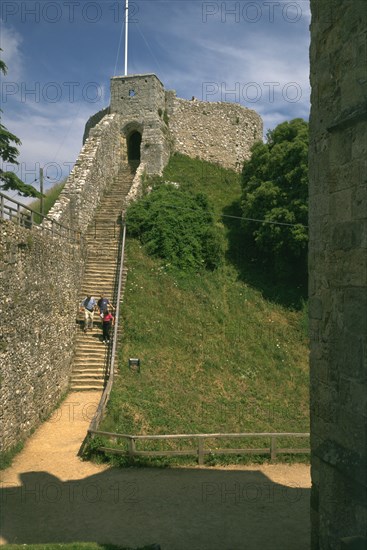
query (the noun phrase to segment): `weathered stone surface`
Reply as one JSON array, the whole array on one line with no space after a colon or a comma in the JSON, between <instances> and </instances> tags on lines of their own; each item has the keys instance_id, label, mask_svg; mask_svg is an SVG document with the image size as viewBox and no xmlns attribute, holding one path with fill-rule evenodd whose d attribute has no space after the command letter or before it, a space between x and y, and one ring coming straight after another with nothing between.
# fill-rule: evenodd
<instances>
[{"instance_id":1,"label":"weathered stone surface","mask_svg":"<svg viewBox=\"0 0 367 550\"><path fill-rule=\"evenodd\" d=\"M67 391L72 360L78 290L83 268L83 248L58 237L53 237L36 229L30 230L19 227L13 223L0 220L0 292L2 299L0 308L1 328L0 340L1 386L0 392L1 450L7 450L23 439L43 420L53 411L59 399Z\"/></svg>"},{"instance_id":2,"label":"weathered stone surface","mask_svg":"<svg viewBox=\"0 0 367 550\"><path fill-rule=\"evenodd\" d=\"M261 118L257 113L238 104L221 102L188 101L183 99L174 98L171 109L167 110L170 117L169 127L173 138L174 150L192 157L198 157L204 160L238 171L242 170L244 160L249 160L251 146L257 141L262 141L263 124Z\"/></svg>"},{"instance_id":3,"label":"weathered stone surface","mask_svg":"<svg viewBox=\"0 0 367 550\"><path fill-rule=\"evenodd\" d=\"M89 135L68 178L63 190L48 216L58 222L78 229L83 233L93 218L95 210L107 186L117 174L121 164L122 154L120 124L119 115L113 114L104 116L101 121L89 131Z\"/></svg>"},{"instance_id":4,"label":"weathered stone surface","mask_svg":"<svg viewBox=\"0 0 367 550\"><path fill-rule=\"evenodd\" d=\"M263 125L261 117L257 113L238 104L221 102L205 102L196 100L190 101L177 98L174 91L165 91L163 85L154 74L119 77L111 78L111 101L110 112L120 115L121 131L127 142L135 131L141 133L141 160L145 165L147 174L161 174L169 159L171 153L176 152L203 159L238 171L242 169L243 161L249 158L251 146L257 141L262 140ZM92 125L94 121L93 116L87 124Z\"/></svg>"},{"instance_id":5,"label":"weathered stone surface","mask_svg":"<svg viewBox=\"0 0 367 550\"><path fill-rule=\"evenodd\" d=\"M366 163L367 156L366 121L367 74L366 39L367 3L363 1L311 0L312 15L311 36L311 63L312 105L310 125L310 180L309 223L310 229L309 262L310 276L309 293L310 297L311 433L312 465L312 550L340 550L344 548L366 548L367 502L367 251L366 243L367 199Z\"/></svg>"},{"instance_id":6,"label":"weathered stone surface","mask_svg":"<svg viewBox=\"0 0 367 550\"><path fill-rule=\"evenodd\" d=\"M140 161L145 164L147 174L161 174L170 157L172 147L165 101L165 93L163 85L154 74L146 74L121 77L112 77L111 82L111 100L110 113L118 113L121 133L127 143L134 132L141 134Z\"/></svg>"}]
</instances>

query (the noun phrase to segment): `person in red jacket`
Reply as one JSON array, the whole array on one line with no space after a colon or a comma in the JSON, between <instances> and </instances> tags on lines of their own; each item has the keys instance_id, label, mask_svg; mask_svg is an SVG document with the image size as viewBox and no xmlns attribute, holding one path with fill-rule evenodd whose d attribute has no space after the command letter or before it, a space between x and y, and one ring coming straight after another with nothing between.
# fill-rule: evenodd
<instances>
[{"instance_id":1,"label":"person in red jacket","mask_svg":"<svg viewBox=\"0 0 367 550\"><path fill-rule=\"evenodd\" d=\"M110 336L111 326L114 325L114 318L112 314L108 308L103 315L102 325L103 329L103 342L105 343L109 343L110 341Z\"/></svg>"}]
</instances>

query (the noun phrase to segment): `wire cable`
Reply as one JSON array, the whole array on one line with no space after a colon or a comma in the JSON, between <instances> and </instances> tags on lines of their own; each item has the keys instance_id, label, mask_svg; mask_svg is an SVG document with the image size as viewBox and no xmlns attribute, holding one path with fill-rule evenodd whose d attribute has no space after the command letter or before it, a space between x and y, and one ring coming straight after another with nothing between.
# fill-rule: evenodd
<instances>
[{"instance_id":1,"label":"wire cable","mask_svg":"<svg viewBox=\"0 0 367 550\"><path fill-rule=\"evenodd\" d=\"M229 218L241 220L245 221L249 221L261 223L266 223L276 225L295 227L301 227L308 228L308 225L300 223L293 223L273 221L274 220L256 219L238 216L224 214L220 214L220 217L225 218ZM196 209L183 207L178 206L170 204L165 204L161 205L166 207L179 209L192 211L196 212Z\"/></svg>"}]
</instances>

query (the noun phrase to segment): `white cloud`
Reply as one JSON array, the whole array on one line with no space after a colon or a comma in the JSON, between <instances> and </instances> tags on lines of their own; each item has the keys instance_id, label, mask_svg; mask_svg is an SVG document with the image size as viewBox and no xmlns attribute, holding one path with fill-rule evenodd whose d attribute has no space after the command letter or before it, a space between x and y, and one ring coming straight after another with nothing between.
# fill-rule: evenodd
<instances>
[{"instance_id":1,"label":"white cloud","mask_svg":"<svg viewBox=\"0 0 367 550\"><path fill-rule=\"evenodd\" d=\"M22 36L15 30L5 26L4 22L0 19L0 48L2 49L1 56L2 60L6 63L8 71L6 76L1 79L12 81L20 81L23 71L23 59L21 53Z\"/></svg>"}]
</instances>

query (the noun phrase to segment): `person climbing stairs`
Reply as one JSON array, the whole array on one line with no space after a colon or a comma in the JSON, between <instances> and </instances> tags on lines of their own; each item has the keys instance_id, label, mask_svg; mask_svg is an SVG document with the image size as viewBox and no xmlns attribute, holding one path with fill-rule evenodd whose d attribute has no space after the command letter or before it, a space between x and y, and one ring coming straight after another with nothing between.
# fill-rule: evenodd
<instances>
[{"instance_id":1,"label":"person climbing stairs","mask_svg":"<svg viewBox=\"0 0 367 550\"><path fill-rule=\"evenodd\" d=\"M95 216L86 233L87 257L83 281L81 287L79 303L87 296L91 295L98 300L102 294L109 298L114 307L119 307L114 302L117 283L121 227L121 214L125 208L126 197L131 187L135 170L127 164L121 167L118 175L108 188L97 209ZM102 320L96 311L94 315L94 328L84 333L84 322L82 313L78 322L73 368L69 388L73 391L81 391L102 390L104 386L107 362L112 344L104 345L102 339ZM127 271L124 267L122 275L122 295L126 281Z\"/></svg>"}]
</instances>

